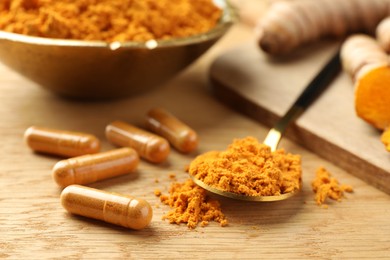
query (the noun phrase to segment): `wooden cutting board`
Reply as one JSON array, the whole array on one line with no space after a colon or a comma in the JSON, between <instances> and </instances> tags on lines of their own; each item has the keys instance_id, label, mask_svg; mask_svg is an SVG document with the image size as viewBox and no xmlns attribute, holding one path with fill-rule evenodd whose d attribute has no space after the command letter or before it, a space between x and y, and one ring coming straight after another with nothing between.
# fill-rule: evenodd
<instances>
[{"instance_id":1,"label":"wooden cutting board","mask_svg":"<svg viewBox=\"0 0 390 260\"><path fill-rule=\"evenodd\" d=\"M308 83L334 53L337 43L319 43L299 51L288 57L280 58L271 58L260 51L253 40L226 52L217 58L209 69L213 92L218 99L235 109L270 127L284 114ZM390 194L390 155L380 141L380 132L357 117L354 110L354 99L353 86L349 76L342 72L323 93L295 123L290 126L285 135L287 137L376 187Z\"/></svg>"}]
</instances>

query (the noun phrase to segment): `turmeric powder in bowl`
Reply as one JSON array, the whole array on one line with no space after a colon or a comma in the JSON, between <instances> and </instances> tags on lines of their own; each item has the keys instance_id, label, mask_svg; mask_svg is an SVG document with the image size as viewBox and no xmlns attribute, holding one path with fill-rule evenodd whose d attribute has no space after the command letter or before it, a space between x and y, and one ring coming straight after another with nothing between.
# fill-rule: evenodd
<instances>
[{"instance_id":1,"label":"turmeric powder in bowl","mask_svg":"<svg viewBox=\"0 0 390 260\"><path fill-rule=\"evenodd\" d=\"M226 0L161 0L157 1L151 0L19 0L0 1L0 62L46 89L60 95L73 98L95 99L121 98L144 92L162 85L175 76L202 55L228 31L235 19L235 12Z\"/></svg>"},{"instance_id":2,"label":"turmeric powder in bowl","mask_svg":"<svg viewBox=\"0 0 390 260\"><path fill-rule=\"evenodd\" d=\"M195 158L189 165L188 173L207 185L223 191L249 196L276 196L296 191L300 189L301 179L301 159L299 155L287 153L282 149L271 152L271 149L267 145L259 143L257 139L253 137L248 137L241 139L236 139L229 145L227 150L223 151L211 151L203 154Z\"/></svg>"},{"instance_id":3,"label":"turmeric powder in bowl","mask_svg":"<svg viewBox=\"0 0 390 260\"><path fill-rule=\"evenodd\" d=\"M62 39L89 40L95 40L111 42L118 41L137 41L144 42L152 39L161 40L191 36L209 31L216 25L222 14L222 10L213 4L213 0L158 0L145 0L139 1L127 0L7 0L0 2L0 30L32 36Z\"/></svg>"}]
</instances>

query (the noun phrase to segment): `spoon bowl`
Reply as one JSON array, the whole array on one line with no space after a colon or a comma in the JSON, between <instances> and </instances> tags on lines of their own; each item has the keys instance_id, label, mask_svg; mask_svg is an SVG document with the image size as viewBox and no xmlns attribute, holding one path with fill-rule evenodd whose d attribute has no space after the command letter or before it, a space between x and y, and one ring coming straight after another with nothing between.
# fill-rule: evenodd
<instances>
[{"instance_id":1,"label":"spoon bowl","mask_svg":"<svg viewBox=\"0 0 390 260\"><path fill-rule=\"evenodd\" d=\"M264 202L277 201L284 200L291 197L295 195L299 192L299 190L295 190L292 192L286 193L280 194L282 195L268 196L252 196L244 195L236 193L224 191L208 185L191 175L190 174L190 178L194 181L194 183L206 190L212 193L217 194L221 196L226 197L237 200L249 201Z\"/></svg>"}]
</instances>

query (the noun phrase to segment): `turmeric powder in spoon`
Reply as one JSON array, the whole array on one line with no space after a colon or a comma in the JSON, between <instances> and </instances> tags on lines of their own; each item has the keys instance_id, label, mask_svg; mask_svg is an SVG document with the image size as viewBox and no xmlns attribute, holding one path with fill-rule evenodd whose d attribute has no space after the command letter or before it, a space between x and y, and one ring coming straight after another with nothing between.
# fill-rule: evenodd
<instances>
[{"instance_id":1,"label":"turmeric powder in spoon","mask_svg":"<svg viewBox=\"0 0 390 260\"><path fill-rule=\"evenodd\" d=\"M236 139L229 145L227 150L223 151L211 151L203 154L195 158L188 167L189 174L209 186L223 191L248 196L277 196L299 190L301 179L301 156L287 153L282 149L272 152L269 146L258 142L257 138L251 137L247 137L242 139Z\"/></svg>"}]
</instances>

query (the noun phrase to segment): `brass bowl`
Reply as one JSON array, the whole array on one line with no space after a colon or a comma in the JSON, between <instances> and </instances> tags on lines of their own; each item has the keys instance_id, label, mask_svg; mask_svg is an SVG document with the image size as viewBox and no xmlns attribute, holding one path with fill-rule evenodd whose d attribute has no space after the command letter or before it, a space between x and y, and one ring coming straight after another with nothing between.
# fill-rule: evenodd
<instances>
[{"instance_id":1,"label":"brass bowl","mask_svg":"<svg viewBox=\"0 0 390 260\"><path fill-rule=\"evenodd\" d=\"M46 89L63 96L75 98L100 99L123 97L128 96L154 88L169 80L199 57L227 32L234 20L234 12L226 0L214 1L223 9L223 14L218 24L211 30L202 34L185 38L159 41L152 40L144 43L138 42L116 42L68 40L35 37L0 31L0 61L12 69Z\"/></svg>"}]
</instances>

